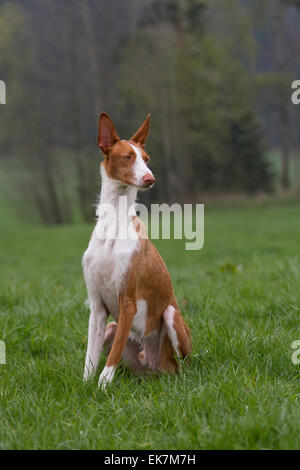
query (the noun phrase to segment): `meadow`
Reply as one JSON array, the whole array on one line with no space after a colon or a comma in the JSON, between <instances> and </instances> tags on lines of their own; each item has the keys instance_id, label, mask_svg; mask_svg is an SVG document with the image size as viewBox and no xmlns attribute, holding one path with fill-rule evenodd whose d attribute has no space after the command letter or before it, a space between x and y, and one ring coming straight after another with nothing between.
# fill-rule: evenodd
<instances>
[{"instance_id":1,"label":"meadow","mask_svg":"<svg viewBox=\"0 0 300 470\"><path fill-rule=\"evenodd\" d=\"M192 331L193 351L190 361L183 364L181 375L139 379L122 367L118 369L114 380L106 393L97 388L97 377L84 385L82 378L87 339L88 311L85 305L86 293L81 270L81 257L88 243L93 226L84 224L56 227L34 226L18 222L4 204L0 204L1 227L0 234L0 339L6 343L6 364L0 365L0 449L297 449L300 445L300 366L292 363L292 342L300 337L299 311L300 307L300 203L298 199L281 200L271 199L260 203L256 201L205 206L205 244L201 251L184 251L184 241L172 240L154 241L169 268L180 307ZM98 371L105 365L103 356Z\"/></svg>"}]
</instances>

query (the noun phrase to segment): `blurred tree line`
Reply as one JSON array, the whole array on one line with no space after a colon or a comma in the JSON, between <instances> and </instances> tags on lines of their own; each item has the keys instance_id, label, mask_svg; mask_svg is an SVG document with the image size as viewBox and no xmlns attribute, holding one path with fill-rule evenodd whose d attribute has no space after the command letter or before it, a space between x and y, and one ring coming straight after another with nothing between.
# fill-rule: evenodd
<instances>
[{"instance_id":1,"label":"blurred tree line","mask_svg":"<svg viewBox=\"0 0 300 470\"><path fill-rule=\"evenodd\" d=\"M272 171L265 156L267 145L280 146L282 155L282 187L289 187L289 163L291 146L298 147L297 110L290 103L290 85L300 72L295 53L299 48L300 18L296 9L299 2L290 0L110 0L0 0L0 78L7 84L7 104L0 107L0 172L6 175L1 181L2 193L13 202L23 216L49 224L93 219L93 207L99 187L99 162L101 158L96 145L99 113L104 110L111 115L122 138L128 138L140 124L148 112L152 113L151 132L148 147L157 181L150 195L145 193L144 198L159 201L197 201L206 193L271 191L273 183Z\"/></svg>"}]
</instances>

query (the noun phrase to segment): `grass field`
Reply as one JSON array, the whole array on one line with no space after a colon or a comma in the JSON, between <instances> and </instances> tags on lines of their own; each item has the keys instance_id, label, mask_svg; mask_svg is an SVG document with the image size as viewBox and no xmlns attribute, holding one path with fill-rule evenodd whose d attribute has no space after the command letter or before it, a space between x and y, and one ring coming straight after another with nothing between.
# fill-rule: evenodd
<instances>
[{"instance_id":1,"label":"grass field","mask_svg":"<svg viewBox=\"0 0 300 470\"><path fill-rule=\"evenodd\" d=\"M32 227L18 224L6 208L1 205L0 260L1 276L0 299L0 338L6 342L6 365L0 365L0 449L295 449L300 447L300 366L293 365L291 343L300 337L299 311L300 307L300 201L248 203L233 206L205 207L205 246L200 252L185 252L181 241L160 241L156 243L170 270L178 300L191 329L194 347L190 364L184 364L181 376L166 376L141 380L120 367L107 393L98 390L96 379L85 385L82 381L89 313L84 304L86 294L81 271L81 256L88 242L92 226L82 225L57 228ZM99 369L105 365L103 357Z\"/></svg>"}]
</instances>

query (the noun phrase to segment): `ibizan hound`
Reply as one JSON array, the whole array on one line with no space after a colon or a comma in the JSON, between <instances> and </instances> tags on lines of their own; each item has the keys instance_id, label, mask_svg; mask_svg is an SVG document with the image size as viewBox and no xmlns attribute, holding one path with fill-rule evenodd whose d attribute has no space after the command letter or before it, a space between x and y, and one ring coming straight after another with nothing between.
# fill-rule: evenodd
<instances>
[{"instance_id":1,"label":"ibizan hound","mask_svg":"<svg viewBox=\"0 0 300 470\"><path fill-rule=\"evenodd\" d=\"M116 369L121 359L134 373L142 373L147 370L173 373L179 370L178 358L187 356L191 351L191 339L189 330L180 312L174 294L170 277L164 262L147 236L145 226L133 210L138 190L150 189L155 180L151 171L148 167L149 157L146 152L144 146L149 130L150 114L130 140L120 140L111 119L106 113L101 113L99 123L98 144L105 158L101 165L102 185L97 213L98 220L87 249L83 257L83 268L91 312L89 321L87 354L85 362L84 379L89 379L96 370L103 347L108 355L106 365L99 378L99 387L104 388L112 380ZM117 216L106 219L106 227L101 214L103 208L111 207ZM118 214L120 196L126 199L128 210L126 214ZM122 224L133 224L134 236L120 236L124 231ZM105 326L109 313L115 321ZM116 222L120 215L123 221ZM111 236L115 230L115 237Z\"/></svg>"}]
</instances>

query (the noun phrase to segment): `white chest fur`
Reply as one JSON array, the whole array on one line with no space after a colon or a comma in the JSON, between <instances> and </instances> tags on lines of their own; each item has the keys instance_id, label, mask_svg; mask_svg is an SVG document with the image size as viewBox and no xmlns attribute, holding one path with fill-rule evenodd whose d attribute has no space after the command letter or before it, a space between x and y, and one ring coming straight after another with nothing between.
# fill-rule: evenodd
<instances>
[{"instance_id":1,"label":"white chest fur","mask_svg":"<svg viewBox=\"0 0 300 470\"><path fill-rule=\"evenodd\" d=\"M133 253L139 249L139 242L136 240L100 240L94 235L83 258L83 262L84 274L89 296L90 304L101 299L109 309L114 317L118 314L118 302L119 294L128 271Z\"/></svg>"},{"instance_id":2,"label":"white chest fur","mask_svg":"<svg viewBox=\"0 0 300 470\"><path fill-rule=\"evenodd\" d=\"M119 203L120 197L127 197L127 203L128 209L133 206L136 194L132 192L132 188L129 188L128 192L116 182L111 180L102 172L102 187L99 205L97 212L99 219L88 247L83 258L83 263L84 275L87 287L90 305L92 307L102 300L109 310L113 317L117 320L119 311L118 306L119 294L128 271L133 254L139 250L139 242L138 237L123 236L132 220L132 209L128 214L126 213L119 217ZM104 205L109 216L105 220L107 230L103 232L103 218L99 215ZM113 226L113 230L109 229ZM126 224L125 229L123 224Z\"/></svg>"}]
</instances>

